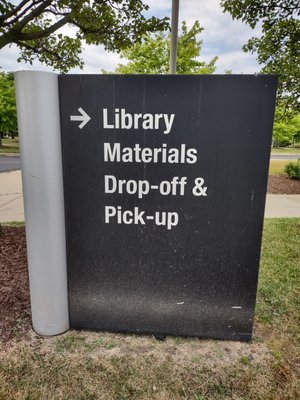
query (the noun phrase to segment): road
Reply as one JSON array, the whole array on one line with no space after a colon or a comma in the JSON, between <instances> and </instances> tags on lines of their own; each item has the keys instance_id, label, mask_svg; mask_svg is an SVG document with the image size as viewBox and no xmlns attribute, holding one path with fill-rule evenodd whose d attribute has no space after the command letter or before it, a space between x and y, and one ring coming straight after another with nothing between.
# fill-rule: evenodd
<instances>
[{"instance_id":1,"label":"road","mask_svg":"<svg viewBox=\"0 0 300 400\"><path fill-rule=\"evenodd\" d=\"M274 160L295 160L299 158L300 158L300 154L290 154L286 153L288 154L271 154L271 159Z\"/></svg>"},{"instance_id":2,"label":"road","mask_svg":"<svg viewBox=\"0 0 300 400\"><path fill-rule=\"evenodd\" d=\"M0 156L0 173L2 172L6 172L10 171L17 170L21 169L20 158L19 156Z\"/></svg>"}]
</instances>

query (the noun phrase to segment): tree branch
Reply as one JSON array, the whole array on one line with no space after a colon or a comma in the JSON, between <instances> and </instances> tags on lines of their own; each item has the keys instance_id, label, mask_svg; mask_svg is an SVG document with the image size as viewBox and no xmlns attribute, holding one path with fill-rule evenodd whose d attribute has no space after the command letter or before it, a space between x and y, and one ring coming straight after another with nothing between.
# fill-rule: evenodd
<instances>
[{"instance_id":1,"label":"tree branch","mask_svg":"<svg viewBox=\"0 0 300 400\"><path fill-rule=\"evenodd\" d=\"M0 48L5 47L8 43L12 43L18 44L18 41L26 41L40 39L46 37L54 32L60 28L67 23L70 19L70 13L57 22L52 25L48 28L40 30L40 31L24 33L15 28L12 28L7 32L0 37Z\"/></svg>"},{"instance_id":2,"label":"tree branch","mask_svg":"<svg viewBox=\"0 0 300 400\"><path fill-rule=\"evenodd\" d=\"M4 14L0 17L0 21L4 21L15 15L22 9L25 4L31 1L32 0L22 0L20 4L15 7L11 10Z\"/></svg>"},{"instance_id":3,"label":"tree branch","mask_svg":"<svg viewBox=\"0 0 300 400\"><path fill-rule=\"evenodd\" d=\"M100 33L100 30L98 28L93 29L90 27L86 27L75 20L70 18L70 22L77 27L82 30L82 32L86 34L87 33L99 34L100 35L102 34L102 30ZM111 30L109 31L107 30L106 32L109 34L113 34L115 32Z\"/></svg>"},{"instance_id":4,"label":"tree branch","mask_svg":"<svg viewBox=\"0 0 300 400\"><path fill-rule=\"evenodd\" d=\"M64 16L68 14L67 12L59 12L49 8L50 9L46 9L45 8L44 13L48 13L52 14L56 16Z\"/></svg>"},{"instance_id":5,"label":"tree branch","mask_svg":"<svg viewBox=\"0 0 300 400\"><path fill-rule=\"evenodd\" d=\"M63 62L63 58L57 53L48 49L47 47L42 46L42 48L40 48L37 46L30 45L27 43L22 42L20 41L14 42L21 47L25 48L26 50L33 51L36 55L43 53L41 52L45 52L54 57L58 60Z\"/></svg>"},{"instance_id":6,"label":"tree branch","mask_svg":"<svg viewBox=\"0 0 300 400\"><path fill-rule=\"evenodd\" d=\"M25 41L40 39L48 36L60 28L64 25L69 21L70 21L70 13L63 18L48 28L40 31L29 33L20 33L18 36L18 40Z\"/></svg>"},{"instance_id":7,"label":"tree branch","mask_svg":"<svg viewBox=\"0 0 300 400\"><path fill-rule=\"evenodd\" d=\"M51 4L53 0L44 0L39 6L34 9L26 16L15 26L12 28L13 32L18 33L30 22L35 18L41 14L44 10L47 7Z\"/></svg>"},{"instance_id":8,"label":"tree branch","mask_svg":"<svg viewBox=\"0 0 300 400\"><path fill-rule=\"evenodd\" d=\"M17 15L11 20L7 22L2 25L3 27L7 27L14 24L29 11L32 6L32 4L29 4L21 13ZM39 3L43 1L41 0L40 0Z\"/></svg>"}]
</instances>

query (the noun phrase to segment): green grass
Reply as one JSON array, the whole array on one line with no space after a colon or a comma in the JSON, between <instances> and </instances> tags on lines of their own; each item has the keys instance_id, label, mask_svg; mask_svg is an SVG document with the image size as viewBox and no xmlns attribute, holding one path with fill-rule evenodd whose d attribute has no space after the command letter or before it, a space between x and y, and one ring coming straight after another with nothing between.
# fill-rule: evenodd
<instances>
[{"instance_id":1,"label":"green grass","mask_svg":"<svg viewBox=\"0 0 300 400\"><path fill-rule=\"evenodd\" d=\"M95 400L99 399L112 400L175 400L179 399L204 400L296 400L300 398L300 344L299 329L300 307L300 219L265 219L255 322L255 333L253 343L239 343L188 338L168 337L165 342L158 342L149 337L134 335L121 335L91 332L70 331L58 337L21 342L9 347L2 348L0 354L0 400L22 399L33 400Z\"/></svg>"},{"instance_id":2,"label":"green grass","mask_svg":"<svg viewBox=\"0 0 300 400\"><path fill-rule=\"evenodd\" d=\"M300 147L295 147L293 148L289 147L287 148L273 148L271 149L271 153L275 154L278 153L291 153L300 154Z\"/></svg>"},{"instance_id":3,"label":"green grass","mask_svg":"<svg viewBox=\"0 0 300 400\"><path fill-rule=\"evenodd\" d=\"M21 227L25 226L25 222L23 221L11 221L9 222L1 222L0 225L4 226L17 227Z\"/></svg>"},{"instance_id":4,"label":"green grass","mask_svg":"<svg viewBox=\"0 0 300 400\"><path fill-rule=\"evenodd\" d=\"M269 175L278 174L284 174L284 168L289 162L289 160L270 160L269 173Z\"/></svg>"},{"instance_id":5,"label":"green grass","mask_svg":"<svg viewBox=\"0 0 300 400\"><path fill-rule=\"evenodd\" d=\"M104 347L108 350L112 349L114 346L113 342L110 340L105 341L105 337L101 336L89 342L86 337L70 334L57 339L55 345L55 351L59 353L74 353L78 351L89 352L96 350L99 348Z\"/></svg>"},{"instance_id":6,"label":"green grass","mask_svg":"<svg viewBox=\"0 0 300 400\"><path fill-rule=\"evenodd\" d=\"M262 252L256 314L257 320L269 324L275 329L284 332L294 338L300 343L299 320L300 322L300 219L266 219L262 247Z\"/></svg>"},{"instance_id":7,"label":"green grass","mask_svg":"<svg viewBox=\"0 0 300 400\"><path fill-rule=\"evenodd\" d=\"M19 140L18 138L14 139L8 139L4 138L6 139L2 139L2 143L3 147L0 147L0 155L2 154L15 153L19 153Z\"/></svg>"}]
</instances>

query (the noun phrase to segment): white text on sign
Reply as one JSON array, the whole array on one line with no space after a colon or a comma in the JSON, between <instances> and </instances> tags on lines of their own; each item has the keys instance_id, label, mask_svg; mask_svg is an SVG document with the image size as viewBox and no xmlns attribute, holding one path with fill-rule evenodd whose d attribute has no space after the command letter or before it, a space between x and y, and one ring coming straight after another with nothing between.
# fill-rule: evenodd
<instances>
[{"instance_id":1,"label":"white text on sign","mask_svg":"<svg viewBox=\"0 0 300 400\"><path fill-rule=\"evenodd\" d=\"M103 129L133 129L156 130L163 130L163 134L169 134L171 130L174 120L175 114L168 115L168 114L137 113L133 113L126 112L126 109L122 108L121 109L117 108L114 109L113 116L109 115L108 109L104 107L103 112Z\"/></svg>"},{"instance_id":2,"label":"white text on sign","mask_svg":"<svg viewBox=\"0 0 300 400\"><path fill-rule=\"evenodd\" d=\"M146 195L152 190L158 190L161 195L176 195L178 194L182 196L184 195L187 178L183 177L179 179L179 177L175 177L170 181L165 180L161 182L157 185L152 185L146 180L132 180L118 179L114 176L110 175L105 175L104 179L105 193L111 194L112 193L116 193L121 194L125 193L130 194L137 194L138 199L142 199Z\"/></svg>"},{"instance_id":3,"label":"white text on sign","mask_svg":"<svg viewBox=\"0 0 300 400\"><path fill-rule=\"evenodd\" d=\"M104 190L106 194L114 194L112 193L124 194L137 195L138 198L141 199L152 191L157 191L163 196L169 196L167 195L177 196L175 195L184 196L185 194L185 189L187 182L188 177L183 177L179 178L178 176L173 177L170 181L166 180L161 181L159 184L152 184L147 180L122 179L118 179L113 175L104 175ZM195 196L207 196L206 189L207 191L207 187L204 187L204 179L200 177L195 179L193 188L192 193Z\"/></svg>"},{"instance_id":4,"label":"white text on sign","mask_svg":"<svg viewBox=\"0 0 300 400\"><path fill-rule=\"evenodd\" d=\"M163 197L170 196L184 196L189 194L197 198L207 197L207 188L203 177L193 178L185 176L175 176L171 178L153 182L145 179L145 173L142 179L122 179L114 175L104 174L104 192L108 199L112 200L114 194L135 196L139 200L156 193ZM103 143L103 163L134 163L147 164L171 164L175 165L196 164L198 160L198 148L189 148L185 143L179 144L175 139L173 147L165 143L159 143L158 147L146 147L138 142L130 145L123 145L120 141L111 143L108 141ZM104 130L110 130L114 135L136 134L139 129L144 135L148 129L152 134L161 133L168 136L174 127L175 113L133 113L121 107L112 109L102 108L102 124ZM120 205L104 205L104 220L106 224L142 225L153 224L169 230L179 225L179 214L174 211L154 211L150 212L139 207L125 208ZM166 142L169 139L165 137L162 141ZM151 200L158 197L150 197Z\"/></svg>"},{"instance_id":5,"label":"white text on sign","mask_svg":"<svg viewBox=\"0 0 300 400\"><path fill-rule=\"evenodd\" d=\"M119 162L130 163L134 162L141 163L153 163L186 164L184 163L193 164L197 162L197 150L194 148L186 148L186 144L181 144L179 149L174 147L168 148L166 143L162 143L162 147L156 147L152 148L139 146L141 144L135 144L134 147L121 147L121 143L104 143L104 162Z\"/></svg>"},{"instance_id":6,"label":"white text on sign","mask_svg":"<svg viewBox=\"0 0 300 400\"><path fill-rule=\"evenodd\" d=\"M139 207L134 207L133 210L124 209L120 206L105 206L105 223L110 224L108 223L116 222L117 224L121 224L132 225L130 224L139 225L146 225L146 222L153 221L155 225L159 226L163 226L170 230L179 223L179 217L177 212L159 211L154 212L154 215L146 215L146 210L140 210Z\"/></svg>"}]
</instances>

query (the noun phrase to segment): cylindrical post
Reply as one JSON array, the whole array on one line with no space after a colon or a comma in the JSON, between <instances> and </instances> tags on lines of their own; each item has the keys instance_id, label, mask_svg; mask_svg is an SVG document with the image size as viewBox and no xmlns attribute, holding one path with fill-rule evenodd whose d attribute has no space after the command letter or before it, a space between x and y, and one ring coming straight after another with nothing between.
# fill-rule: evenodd
<instances>
[{"instance_id":1,"label":"cylindrical post","mask_svg":"<svg viewBox=\"0 0 300 400\"><path fill-rule=\"evenodd\" d=\"M22 175L26 229L27 248L33 327L38 334L45 335L54 335L66 331L69 327L67 282L65 232L62 164L58 84L58 74L43 72L21 71L15 73L19 136L20 140Z\"/></svg>"},{"instance_id":2,"label":"cylindrical post","mask_svg":"<svg viewBox=\"0 0 300 400\"><path fill-rule=\"evenodd\" d=\"M171 27L171 31L170 52L170 60L169 73L172 74L176 74L177 51L178 35L178 26L179 4L179 0L172 0L172 10Z\"/></svg>"}]
</instances>

